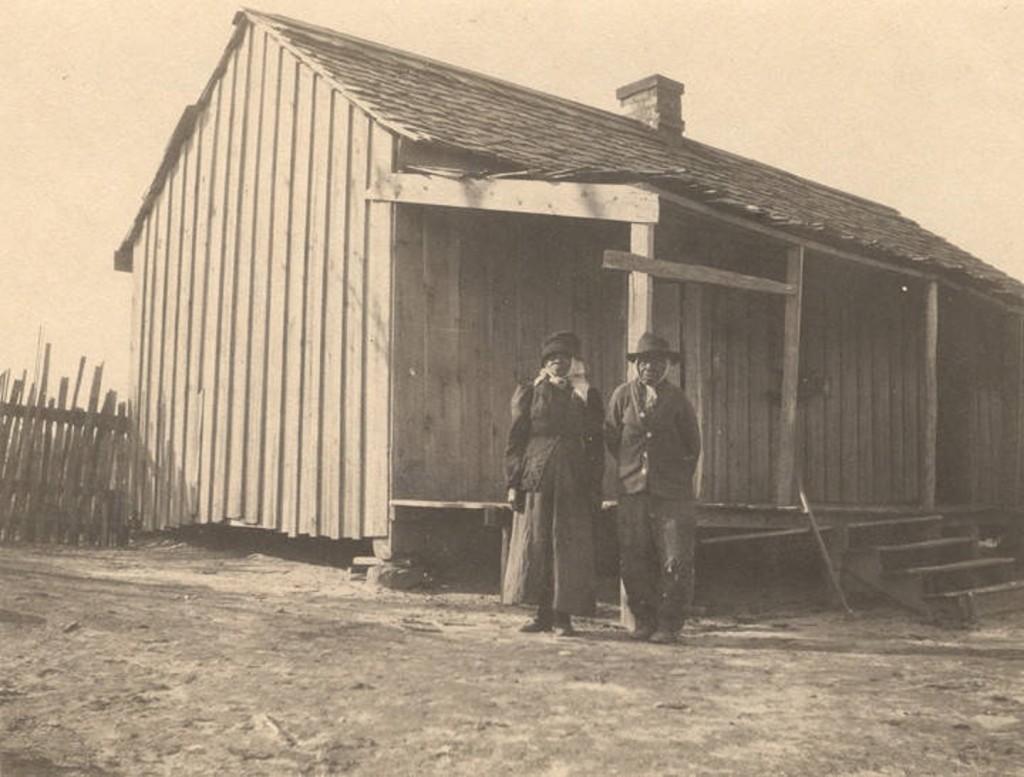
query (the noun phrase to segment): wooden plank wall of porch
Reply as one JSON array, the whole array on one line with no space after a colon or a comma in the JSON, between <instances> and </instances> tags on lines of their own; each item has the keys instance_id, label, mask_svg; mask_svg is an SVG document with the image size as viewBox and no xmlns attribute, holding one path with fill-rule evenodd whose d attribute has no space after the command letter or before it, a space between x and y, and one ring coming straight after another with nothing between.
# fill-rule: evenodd
<instances>
[{"instance_id":1,"label":"wooden plank wall of porch","mask_svg":"<svg viewBox=\"0 0 1024 777\"><path fill-rule=\"evenodd\" d=\"M738 525L749 514L751 526L792 522L785 508L796 503L789 472L802 478L810 498L832 515L928 512L948 505L936 472L947 469L949 421L940 417L939 395L947 415L949 406L963 403L962 455L970 460L960 508L1020 506L1021 365L1014 359L1022 353L1019 310L942 279L837 252L808 250L802 272L795 273L795 246L774 238L758 246L740 229L708 228L702 214L663 214L649 262L607 251L605 265L685 281L681 317L688 356L687 389L702 421L706 449L699 474L703 524ZM968 338L989 344L965 363L949 363L951 346L939 344ZM972 376L958 392L948 376L965 373ZM672 261L705 265L677 271L664 267ZM973 317L949 316L959 306L969 308ZM725 271L703 283L708 267ZM798 295L787 295L786 285L799 287ZM939 288L946 300L940 313ZM766 520L763 513L781 513Z\"/></svg>"}]
</instances>

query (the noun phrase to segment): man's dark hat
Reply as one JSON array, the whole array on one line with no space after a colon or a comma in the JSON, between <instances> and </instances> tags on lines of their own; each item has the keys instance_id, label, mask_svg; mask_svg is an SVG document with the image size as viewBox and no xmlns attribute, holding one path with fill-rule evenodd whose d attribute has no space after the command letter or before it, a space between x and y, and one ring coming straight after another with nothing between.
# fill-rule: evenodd
<instances>
[{"instance_id":1,"label":"man's dark hat","mask_svg":"<svg viewBox=\"0 0 1024 777\"><path fill-rule=\"evenodd\" d=\"M580 341L578 337L575 333L568 331L559 331L549 335L543 340L541 350L541 359L542 363L550 356L558 353L567 354L571 356L578 356L580 352Z\"/></svg>"},{"instance_id":2,"label":"man's dark hat","mask_svg":"<svg viewBox=\"0 0 1024 777\"><path fill-rule=\"evenodd\" d=\"M671 349L666 339L663 338L650 332L645 332L640 337L634 350L628 353L627 357L629 361L634 361L643 354L657 354L663 356L672 362L680 362L680 353Z\"/></svg>"}]
</instances>

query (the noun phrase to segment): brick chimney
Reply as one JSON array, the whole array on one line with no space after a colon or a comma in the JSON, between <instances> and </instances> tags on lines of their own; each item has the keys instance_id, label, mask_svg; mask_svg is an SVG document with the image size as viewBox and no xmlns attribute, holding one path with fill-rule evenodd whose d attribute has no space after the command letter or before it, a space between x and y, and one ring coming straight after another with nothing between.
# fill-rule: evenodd
<instances>
[{"instance_id":1,"label":"brick chimney","mask_svg":"<svg viewBox=\"0 0 1024 777\"><path fill-rule=\"evenodd\" d=\"M684 85L659 74L656 74L618 88L616 94L626 115L656 129L670 137L680 137L683 133L685 124L682 118L681 97L684 91Z\"/></svg>"}]
</instances>

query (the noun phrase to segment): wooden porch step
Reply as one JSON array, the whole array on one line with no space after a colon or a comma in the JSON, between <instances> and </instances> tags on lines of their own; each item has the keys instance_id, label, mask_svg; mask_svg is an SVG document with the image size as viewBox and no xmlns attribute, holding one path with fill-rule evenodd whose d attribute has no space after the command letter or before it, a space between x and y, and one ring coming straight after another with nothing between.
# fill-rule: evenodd
<instances>
[{"instance_id":1,"label":"wooden porch step","mask_svg":"<svg viewBox=\"0 0 1024 777\"><path fill-rule=\"evenodd\" d=\"M977 554L977 542L972 536L953 536L936 538L907 543L872 546L854 550L853 552L873 552L878 554L882 567L886 570L902 568L915 568L952 563L975 558Z\"/></svg>"},{"instance_id":2,"label":"wooden porch step","mask_svg":"<svg viewBox=\"0 0 1024 777\"><path fill-rule=\"evenodd\" d=\"M907 543L888 545L882 545L874 546L877 550L884 553L905 550L932 549L963 544L970 545L974 542L970 536L956 536L954 537L942 537Z\"/></svg>"},{"instance_id":3,"label":"wooden porch step","mask_svg":"<svg viewBox=\"0 0 1024 777\"><path fill-rule=\"evenodd\" d=\"M865 521L852 522L847 524L849 529L873 528L883 526L901 526L924 525L941 522L945 516L938 514L929 514L903 517L874 519Z\"/></svg>"},{"instance_id":4,"label":"wooden porch step","mask_svg":"<svg viewBox=\"0 0 1024 777\"><path fill-rule=\"evenodd\" d=\"M914 581L922 597L948 591L972 589L1009 582L1015 568L1016 559L1004 557L990 558L976 558L945 564L911 567L899 570L886 571L882 574L883 579L895 582L900 581Z\"/></svg>"},{"instance_id":5,"label":"wooden porch step","mask_svg":"<svg viewBox=\"0 0 1024 777\"><path fill-rule=\"evenodd\" d=\"M846 527L849 548L857 548L871 546L899 544L909 541L938 538L944 518L940 515L927 515L866 521L849 523Z\"/></svg>"},{"instance_id":6,"label":"wooden porch step","mask_svg":"<svg viewBox=\"0 0 1024 777\"><path fill-rule=\"evenodd\" d=\"M810 532L810 528L797 528L793 529L752 532L719 536L702 539L699 544L705 546L718 545L731 543L757 541L808 535ZM823 527L822 532L827 531L828 527Z\"/></svg>"},{"instance_id":7,"label":"wooden porch step","mask_svg":"<svg viewBox=\"0 0 1024 777\"><path fill-rule=\"evenodd\" d=\"M1007 557L990 557L986 558L977 558L945 564L904 568L899 570L894 570L887 573L888 576L916 576L940 574L964 571L972 571L982 569L1015 565L1016 559Z\"/></svg>"},{"instance_id":8,"label":"wooden porch step","mask_svg":"<svg viewBox=\"0 0 1024 777\"><path fill-rule=\"evenodd\" d=\"M1013 580L1008 582L987 586L949 591L927 595L925 600L933 614L940 619L967 622L975 621L982 615L1024 610L1024 580Z\"/></svg>"}]
</instances>

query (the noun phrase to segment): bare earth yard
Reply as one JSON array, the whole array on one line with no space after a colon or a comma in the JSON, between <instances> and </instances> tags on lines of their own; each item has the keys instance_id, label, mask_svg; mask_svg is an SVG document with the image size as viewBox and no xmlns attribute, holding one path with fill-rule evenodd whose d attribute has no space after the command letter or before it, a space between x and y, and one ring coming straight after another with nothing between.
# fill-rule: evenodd
<instances>
[{"instance_id":1,"label":"bare earth yard","mask_svg":"<svg viewBox=\"0 0 1024 777\"><path fill-rule=\"evenodd\" d=\"M118 551L0 547L0 776L59 775L425 775L1024 775L1024 613L969 631L944 631L895 610L873 609L848 618L834 612L788 610L757 618L706 617L688 624L682 645L631 644L617 625L617 610L606 605L575 640L517 633L527 611L500 606L496 596L442 588L400 593L350 579L345 569L254 554L232 554L163 539Z\"/></svg>"}]
</instances>

